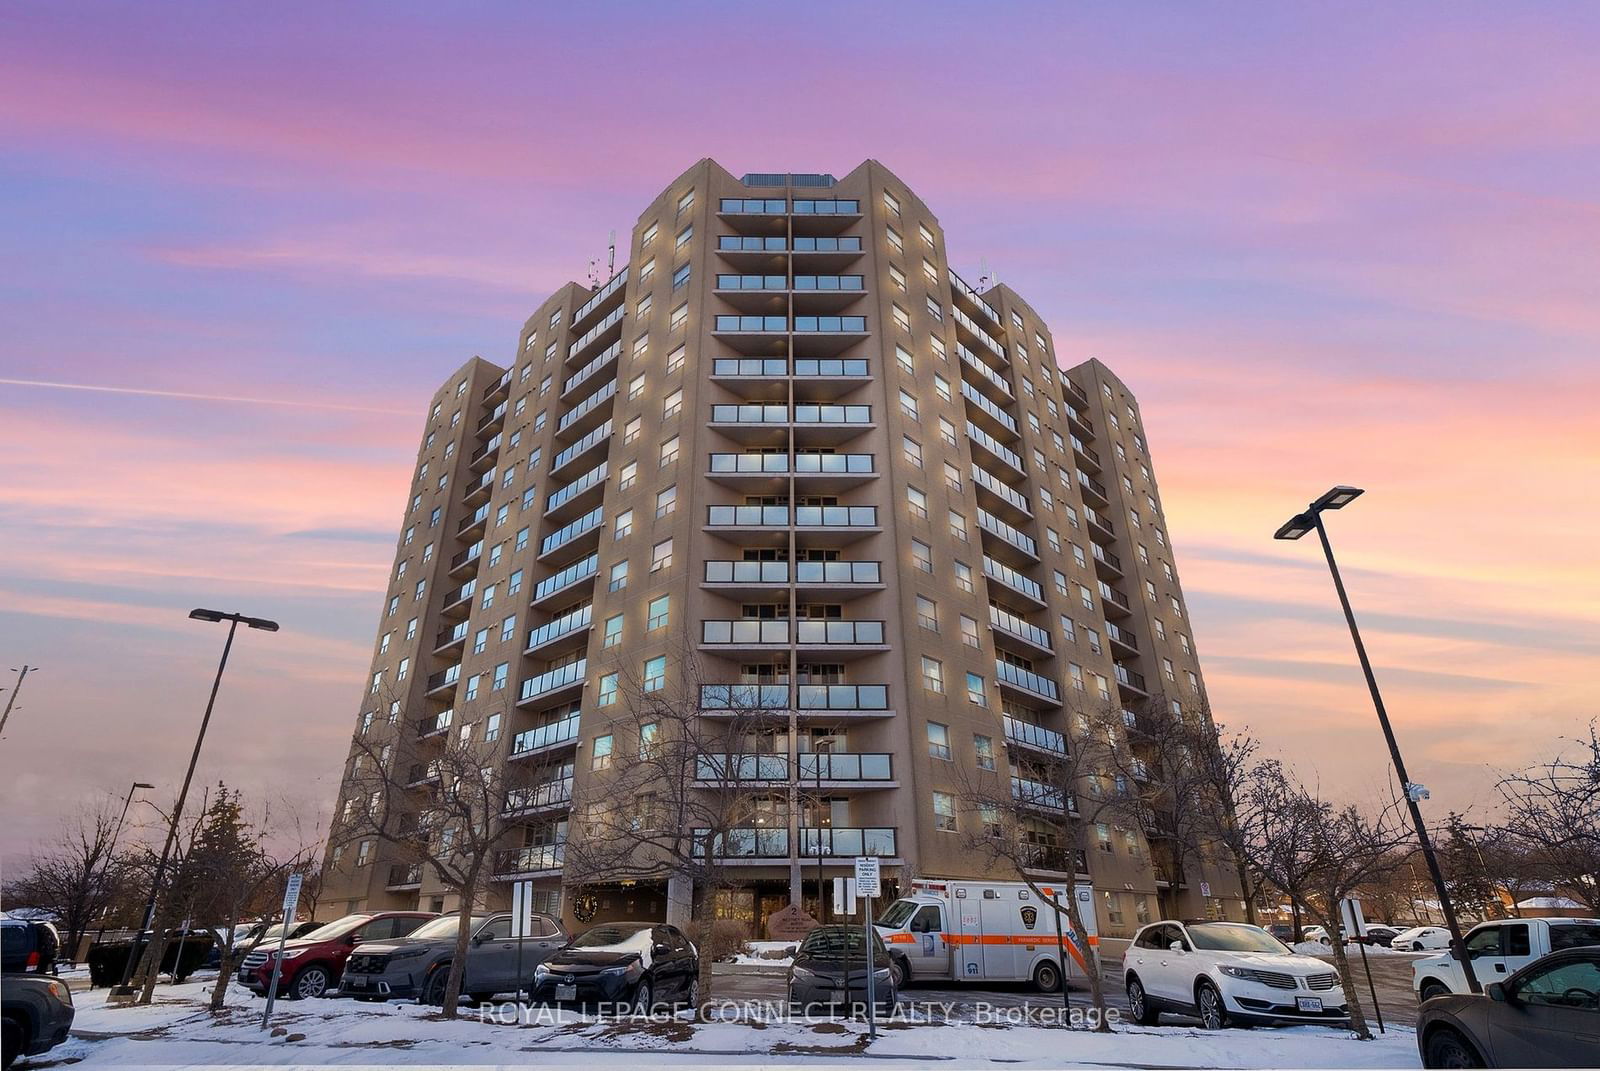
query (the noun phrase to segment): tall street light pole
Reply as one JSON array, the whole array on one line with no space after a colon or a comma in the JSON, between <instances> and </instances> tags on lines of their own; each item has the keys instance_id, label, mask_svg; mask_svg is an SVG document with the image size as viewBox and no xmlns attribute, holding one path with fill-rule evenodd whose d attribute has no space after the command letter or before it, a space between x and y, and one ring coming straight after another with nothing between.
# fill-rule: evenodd
<instances>
[{"instance_id":1,"label":"tall street light pole","mask_svg":"<svg viewBox=\"0 0 1600 1071\"><path fill-rule=\"evenodd\" d=\"M3 734L5 725L11 713L17 697L20 693L22 685L27 676L31 672L36 672L41 668L24 664L18 672L17 682L7 701L3 712L0 712L0 734Z\"/></svg>"},{"instance_id":2,"label":"tall street light pole","mask_svg":"<svg viewBox=\"0 0 1600 1071\"><path fill-rule=\"evenodd\" d=\"M152 790L156 787L152 784L135 781L130 787L118 820L115 826L106 851L106 859L101 871L102 881L109 875L111 867L114 863L116 846L134 795L140 789ZM100 936L104 935L105 908L102 908L101 919Z\"/></svg>"},{"instance_id":3,"label":"tall street light pole","mask_svg":"<svg viewBox=\"0 0 1600 1071\"><path fill-rule=\"evenodd\" d=\"M183 809L204 740L236 630L241 623L252 629L275 632L280 628L275 621L206 609L193 609L189 618L214 623L229 621L229 629L217 671L182 786L171 816L168 833L154 876L144 915L141 931L152 928L161 885L176 837ZM135 966L134 951L137 947L137 937L129 954L121 983L109 992L112 998L129 996L129 985ZM145 950L147 954L158 944L153 930ZM159 971L159 963L152 968Z\"/></svg>"},{"instance_id":4,"label":"tall street light pole","mask_svg":"<svg viewBox=\"0 0 1600 1071\"><path fill-rule=\"evenodd\" d=\"M1481 993L1482 989L1464 945L1461 929L1418 803L1429 796L1424 786L1412 782L1409 777L1347 595L1322 518L1323 512L1342 508L1364 493L1363 489L1340 485L1333 488L1311 503L1306 511L1293 517L1276 531L1275 539L1297 541L1313 529L1318 535L1380 724L1388 746L1396 775L1400 780L1419 843L1451 935L1452 954L1460 964L1471 993Z\"/></svg>"}]
</instances>

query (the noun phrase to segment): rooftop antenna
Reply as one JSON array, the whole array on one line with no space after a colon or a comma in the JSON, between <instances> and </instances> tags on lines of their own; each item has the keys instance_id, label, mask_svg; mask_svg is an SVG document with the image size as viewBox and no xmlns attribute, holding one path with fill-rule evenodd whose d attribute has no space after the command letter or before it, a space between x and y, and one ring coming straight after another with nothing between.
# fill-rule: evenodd
<instances>
[{"instance_id":1,"label":"rooftop antenna","mask_svg":"<svg viewBox=\"0 0 1600 1071\"><path fill-rule=\"evenodd\" d=\"M599 289L598 268L598 258L591 258L588 263L587 278L591 291Z\"/></svg>"},{"instance_id":2,"label":"rooftop antenna","mask_svg":"<svg viewBox=\"0 0 1600 1071\"><path fill-rule=\"evenodd\" d=\"M989 264L986 257L980 259L980 267L976 290L981 293L985 291L990 284L991 278Z\"/></svg>"},{"instance_id":3,"label":"rooftop antenna","mask_svg":"<svg viewBox=\"0 0 1600 1071\"><path fill-rule=\"evenodd\" d=\"M612 278L615 274L616 234L616 230L612 228L609 232L608 263L607 279Z\"/></svg>"}]
</instances>

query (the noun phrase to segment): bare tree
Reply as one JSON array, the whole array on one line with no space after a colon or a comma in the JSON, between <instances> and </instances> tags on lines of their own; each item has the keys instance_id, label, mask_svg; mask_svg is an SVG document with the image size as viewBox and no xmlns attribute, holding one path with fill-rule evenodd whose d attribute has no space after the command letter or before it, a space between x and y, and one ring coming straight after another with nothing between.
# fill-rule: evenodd
<instances>
[{"instance_id":1,"label":"bare tree","mask_svg":"<svg viewBox=\"0 0 1600 1071\"><path fill-rule=\"evenodd\" d=\"M1187 722L1192 739L1190 749L1198 778L1206 788L1193 803L1199 808L1203 826L1199 832L1203 839L1222 846L1232 859L1245 904L1247 922L1257 923L1256 905L1259 886L1245 850L1243 833L1236 818L1237 800L1247 781L1259 749L1259 742L1246 730L1231 732L1212 722L1203 706L1193 713Z\"/></svg>"},{"instance_id":2,"label":"bare tree","mask_svg":"<svg viewBox=\"0 0 1600 1071\"><path fill-rule=\"evenodd\" d=\"M1412 837L1401 802L1392 799L1369 815L1355 805L1334 806L1303 786L1276 760L1254 766L1238 802L1243 847L1257 870L1321 923L1329 934L1335 968L1347 1002L1352 1030L1362 1039L1372 1038L1345 951L1340 922L1339 902L1405 862L1401 848Z\"/></svg>"},{"instance_id":3,"label":"bare tree","mask_svg":"<svg viewBox=\"0 0 1600 1071\"><path fill-rule=\"evenodd\" d=\"M1077 904L1074 876L1087 867L1080 860L1087 829L1113 806L1103 790L1081 791L1103 781L1106 768L1114 762L1115 737L1107 734L1105 712L1076 711L1066 721L1074 730L1070 736L1008 715L1007 738L1017 742L1007 750L1030 757L1004 771L957 769L961 808L977 821L967 823L963 836L964 846L987 863L988 868L1015 875L1045 904L1054 903L1065 918L1073 946L1081 950L1098 1032L1110 1031L1099 959Z\"/></svg>"},{"instance_id":4,"label":"bare tree","mask_svg":"<svg viewBox=\"0 0 1600 1071\"><path fill-rule=\"evenodd\" d=\"M102 917L112 908L123 866L112 854L117 826L117 812L114 801L103 801L92 807L84 807L61 819L57 833L52 839L53 849L33 857L20 877L7 884L5 896L9 905L38 907L56 915L66 933L65 954L72 959L94 919Z\"/></svg>"},{"instance_id":5,"label":"bare tree","mask_svg":"<svg viewBox=\"0 0 1600 1071\"><path fill-rule=\"evenodd\" d=\"M458 900L459 925L441 1008L446 1018L456 1018L470 940L472 913L479 908L495 857L520 827L505 820L505 815L525 805L528 793L538 791L524 772L501 762L502 743L477 730L471 716L458 711L456 726L438 738L426 742L409 733L378 743L359 733L353 743L346 776L347 788L332 826L331 844L343 846L371 838L398 847L401 859L420 868L426 866Z\"/></svg>"},{"instance_id":6,"label":"bare tree","mask_svg":"<svg viewBox=\"0 0 1600 1071\"><path fill-rule=\"evenodd\" d=\"M1591 720L1586 738L1570 741L1568 749L1546 761L1501 779L1496 787L1502 803L1504 830L1522 844L1557 890L1581 902L1593 913L1600 913L1600 727Z\"/></svg>"},{"instance_id":7,"label":"bare tree","mask_svg":"<svg viewBox=\"0 0 1600 1071\"><path fill-rule=\"evenodd\" d=\"M730 887L728 859L743 856L788 855L795 784L788 759L788 719L763 701L762 685L711 684L691 644L679 633L663 672L641 676L618 664L616 675L603 678L595 712L610 719L611 753L591 759L610 763L604 798L590 800L574 814L576 838L566 847L565 867L568 881L595 883L621 879L680 881L692 892L690 915L696 946L702 950L692 1004L697 1015L712 993L713 933L718 894ZM822 850L822 845L804 845L801 851ZM775 751L781 739L786 751Z\"/></svg>"}]
</instances>

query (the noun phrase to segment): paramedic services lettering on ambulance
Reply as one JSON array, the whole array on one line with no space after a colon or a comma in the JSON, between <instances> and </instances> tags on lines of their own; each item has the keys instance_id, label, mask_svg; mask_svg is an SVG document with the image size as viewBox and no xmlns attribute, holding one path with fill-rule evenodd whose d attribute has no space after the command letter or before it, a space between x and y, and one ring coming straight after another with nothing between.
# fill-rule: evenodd
<instances>
[{"instance_id":1,"label":"paramedic services lettering on ambulance","mask_svg":"<svg viewBox=\"0 0 1600 1071\"><path fill-rule=\"evenodd\" d=\"M911 882L911 894L892 902L875 925L891 956L891 967L897 989L909 980L1031 981L1043 991L1056 991L1061 983L1055 911L1049 899L1041 899L1025 883L927 879ZM1068 977L1085 978L1086 953L1074 943L1063 905L1060 935L1068 957ZM1073 889L1091 945L1098 944L1092 886L1084 882ZM1044 886L1047 895L1069 895L1064 885Z\"/></svg>"}]
</instances>

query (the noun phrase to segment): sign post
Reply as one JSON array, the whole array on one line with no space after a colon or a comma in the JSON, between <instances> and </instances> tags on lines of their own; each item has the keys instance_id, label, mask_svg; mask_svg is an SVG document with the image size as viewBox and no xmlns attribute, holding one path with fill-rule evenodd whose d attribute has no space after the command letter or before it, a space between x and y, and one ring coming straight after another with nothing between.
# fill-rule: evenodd
<instances>
[{"instance_id":1,"label":"sign post","mask_svg":"<svg viewBox=\"0 0 1600 1071\"><path fill-rule=\"evenodd\" d=\"M280 980L286 937L292 926L304 875L299 872L289 875L282 906L282 922L277 952L274 958L273 967L261 1027L264 1030L268 1028Z\"/></svg>"},{"instance_id":2,"label":"sign post","mask_svg":"<svg viewBox=\"0 0 1600 1071\"><path fill-rule=\"evenodd\" d=\"M533 889L531 880L515 881L512 887L512 937L517 941L515 975L517 999L520 1005L524 990L523 961L523 948L531 930Z\"/></svg>"},{"instance_id":3,"label":"sign post","mask_svg":"<svg viewBox=\"0 0 1600 1071\"><path fill-rule=\"evenodd\" d=\"M869 1030L869 1039L876 1039L875 1001L875 969L873 915L873 899L879 895L881 890L880 863L878 857L856 857L855 862L855 881L858 894L864 898L864 956L866 972L865 981Z\"/></svg>"},{"instance_id":4,"label":"sign post","mask_svg":"<svg viewBox=\"0 0 1600 1071\"><path fill-rule=\"evenodd\" d=\"M1342 930L1356 937L1380 1033L1386 1034L1381 1008L1378 1001L1366 951L1366 936L1364 916L1359 899L1343 899L1339 903ZM1334 939L1338 939L1340 935L1334 935Z\"/></svg>"},{"instance_id":5,"label":"sign post","mask_svg":"<svg viewBox=\"0 0 1600 1071\"><path fill-rule=\"evenodd\" d=\"M1050 897L1055 919L1058 962L1061 974L1061 986L1063 997L1063 1008L1068 1014L1070 1023L1070 992L1067 982L1067 959L1062 922L1063 911L1057 891L1053 887L1042 890Z\"/></svg>"}]
</instances>

